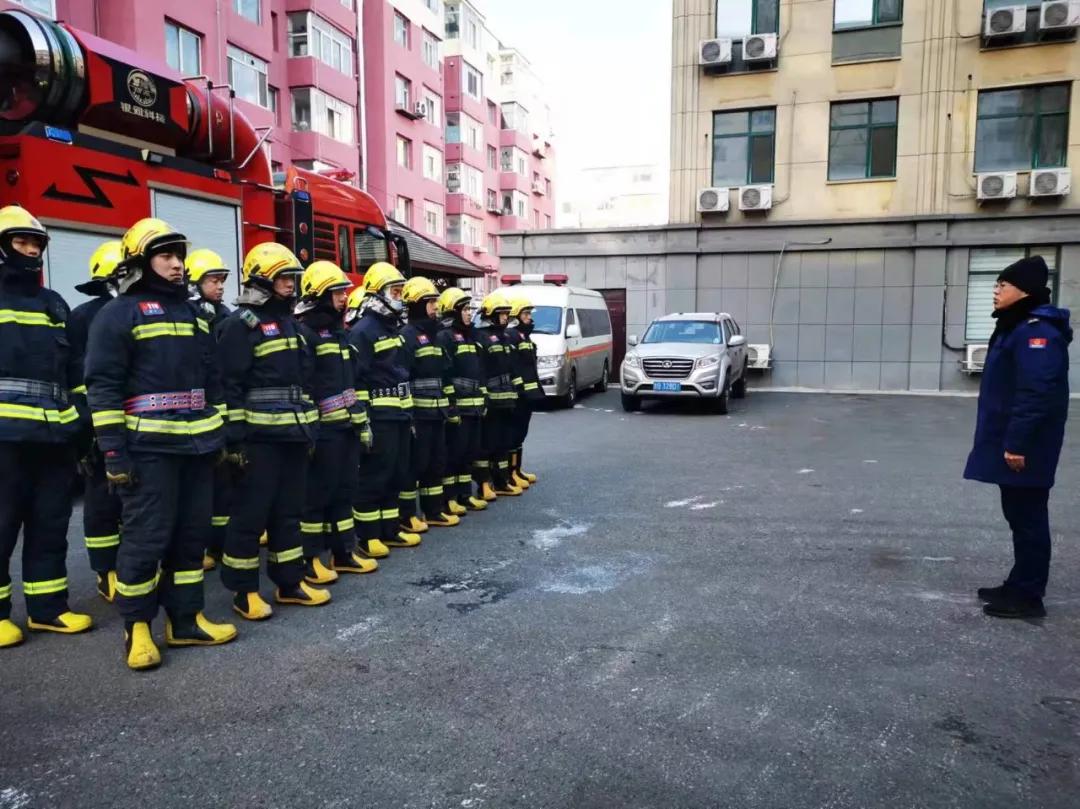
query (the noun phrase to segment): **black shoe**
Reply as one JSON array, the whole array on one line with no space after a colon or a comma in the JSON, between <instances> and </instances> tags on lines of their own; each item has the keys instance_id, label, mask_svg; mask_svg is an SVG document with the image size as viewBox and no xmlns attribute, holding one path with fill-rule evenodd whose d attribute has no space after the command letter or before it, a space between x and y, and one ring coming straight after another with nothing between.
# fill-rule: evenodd
<instances>
[{"instance_id":1,"label":"black shoe","mask_svg":"<svg viewBox=\"0 0 1080 809\"><path fill-rule=\"evenodd\" d=\"M979 600L986 602L1000 601L1008 595L1009 590L1006 584L995 587L978 588L977 593Z\"/></svg>"},{"instance_id":2,"label":"black shoe","mask_svg":"<svg viewBox=\"0 0 1080 809\"><path fill-rule=\"evenodd\" d=\"M1026 597L1013 594L986 604L983 609L985 614L994 617L1008 619L1027 619L1042 618L1047 615L1042 599L1038 598Z\"/></svg>"}]
</instances>

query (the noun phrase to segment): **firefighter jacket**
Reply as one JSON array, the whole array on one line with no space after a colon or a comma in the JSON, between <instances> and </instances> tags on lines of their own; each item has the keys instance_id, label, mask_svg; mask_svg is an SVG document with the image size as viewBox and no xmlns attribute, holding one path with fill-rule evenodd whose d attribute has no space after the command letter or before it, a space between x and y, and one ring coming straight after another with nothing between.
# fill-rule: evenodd
<instances>
[{"instance_id":1,"label":"firefighter jacket","mask_svg":"<svg viewBox=\"0 0 1080 809\"><path fill-rule=\"evenodd\" d=\"M95 290L95 296L75 307L71 312L67 322L68 334L72 349L75 353L86 358L90 327L98 314L114 297L103 282L91 281L76 287L81 291L87 288ZM83 413L90 413L84 385L82 390L73 394L73 400Z\"/></svg>"},{"instance_id":2,"label":"firefighter jacket","mask_svg":"<svg viewBox=\"0 0 1080 809\"><path fill-rule=\"evenodd\" d=\"M399 333L398 320L367 309L351 329L348 336L356 357L357 382L370 394L369 415L372 420L412 420L413 403L408 371L403 364L404 339Z\"/></svg>"},{"instance_id":3,"label":"firefighter jacket","mask_svg":"<svg viewBox=\"0 0 1080 809\"><path fill-rule=\"evenodd\" d=\"M439 325L434 319L425 318L411 321L401 332L404 340L403 363L409 372L414 408L413 415L416 420L445 420L451 416L451 397L454 393L451 365L443 348L437 341Z\"/></svg>"},{"instance_id":4,"label":"firefighter jacket","mask_svg":"<svg viewBox=\"0 0 1080 809\"><path fill-rule=\"evenodd\" d=\"M514 379L515 386L522 400L536 401L544 399L544 394L539 384L536 347L531 338L532 326L519 325L506 329L506 334L512 349L515 370Z\"/></svg>"},{"instance_id":5,"label":"firefighter jacket","mask_svg":"<svg viewBox=\"0 0 1080 809\"><path fill-rule=\"evenodd\" d=\"M63 443L75 440L86 427L85 412L81 415L72 397L83 391L82 353L71 344L68 306L57 292L40 287L37 273L0 265L0 441Z\"/></svg>"},{"instance_id":6,"label":"firefighter jacket","mask_svg":"<svg viewBox=\"0 0 1080 809\"><path fill-rule=\"evenodd\" d=\"M273 442L315 442L318 424L318 410L311 394L310 384L314 365L312 352L301 332L300 325L292 315L290 303L274 296L262 304L243 303L229 315L220 328L218 347L228 412L228 442L233 445L242 441Z\"/></svg>"},{"instance_id":7,"label":"firefighter jacket","mask_svg":"<svg viewBox=\"0 0 1080 809\"><path fill-rule=\"evenodd\" d=\"M514 384L515 368L513 352L505 329L488 324L476 330L476 339L482 361L488 405L492 408L515 408L518 397Z\"/></svg>"},{"instance_id":8,"label":"firefighter jacket","mask_svg":"<svg viewBox=\"0 0 1080 809\"><path fill-rule=\"evenodd\" d=\"M451 402L455 412L460 416L479 416L483 414L485 404L484 391L486 379L483 362L474 339L472 327L455 324L439 331L436 341L446 354L450 367L451 386L453 390Z\"/></svg>"},{"instance_id":9,"label":"firefighter jacket","mask_svg":"<svg viewBox=\"0 0 1080 809\"><path fill-rule=\"evenodd\" d=\"M215 303L199 296L191 299L199 316L205 320L211 328L211 332L217 340L220 336L220 331L225 321L231 313L230 309L222 303Z\"/></svg>"},{"instance_id":10,"label":"firefighter jacket","mask_svg":"<svg viewBox=\"0 0 1080 809\"><path fill-rule=\"evenodd\" d=\"M124 454L129 450L170 454L200 455L218 451L224 444L223 418L224 408L221 381L209 328L196 314L183 287L171 284L149 271L136 284L103 307L91 325L86 360L86 381L90 408L99 446L106 455Z\"/></svg>"},{"instance_id":11,"label":"firefighter jacket","mask_svg":"<svg viewBox=\"0 0 1080 809\"><path fill-rule=\"evenodd\" d=\"M358 430L369 422L365 404L366 391L358 391L355 379L355 357L339 313L316 309L300 316L301 333L314 355L314 371L311 382L312 394L319 413L320 436L352 429Z\"/></svg>"}]
</instances>

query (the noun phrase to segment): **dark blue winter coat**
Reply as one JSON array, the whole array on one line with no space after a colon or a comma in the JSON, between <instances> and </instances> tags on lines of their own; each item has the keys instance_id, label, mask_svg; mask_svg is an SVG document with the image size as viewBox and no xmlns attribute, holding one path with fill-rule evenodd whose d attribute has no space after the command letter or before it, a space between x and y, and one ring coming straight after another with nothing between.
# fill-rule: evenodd
<instances>
[{"instance_id":1,"label":"dark blue winter coat","mask_svg":"<svg viewBox=\"0 0 1080 809\"><path fill-rule=\"evenodd\" d=\"M1037 488L1052 488L1063 441L1069 401L1068 371L1069 367L1068 346L1072 339L1069 310L1043 305L1034 309L1027 320L991 343L982 375L974 443L964 474L967 479L1000 485ZM1025 457L1025 470L1018 472L1010 470L1004 460L1005 451Z\"/></svg>"}]
</instances>

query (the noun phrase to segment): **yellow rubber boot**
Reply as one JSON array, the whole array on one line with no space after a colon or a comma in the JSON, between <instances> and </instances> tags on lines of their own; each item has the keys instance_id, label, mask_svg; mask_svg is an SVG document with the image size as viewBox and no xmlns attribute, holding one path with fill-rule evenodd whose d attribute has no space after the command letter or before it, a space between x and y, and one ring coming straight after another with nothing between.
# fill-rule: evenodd
<instances>
[{"instance_id":1,"label":"yellow rubber boot","mask_svg":"<svg viewBox=\"0 0 1080 809\"><path fill-rule=\"evenodd\" d=\"M325 585L333 583L338 580L338 576L336 572L325 565L322 561L320 557L316 556L308 561L304 578L308 583L316 585Z\"/></svg>"},{"instance_id":2,"label":"yellow rubber boot","mask_svg":"<svg viewBox=\"0 0 1080 809\"><path fill-rule=\"evenodd\" d=\"M407 521L401 523L401 529L407 533L420 534L426 533L429 529L429 524L415 516L410 516Z\"/></svg>"},{"instance_id":3,"label":"yellow rubber boot","mask_svg":"<svg viewBox=\"0 0 1080 809\"><path fill-rule=\"evenodd\" d=\"M449 500L447 506L447 512L451 515L460 517L466 515L468 511L467 509L455 500Z\"/></svg>"},{"instance_id":4,"label":"yellow rubber boot","mask_svg":"<svg viewBox=\"0 0 1080 809\"><path fill-rule=\"evenodd\" d=\"M4 619L0 621L0 648L13 647L21 644L24 640L24 636L21 630L14 622L9 619Z\"/></svg>"},{"instance_id":5,"label":"yellow rubber boot","mask_svg":"<svg viewBox=\"0 0 1080 809\"><path fill-rule=\"evenodd\" d=\"M115 571L110 570L103 575L97 573L97 590L100 596L108 603L113 603L116 595L116 585L117 579Z\"/></svg>"},{"instance_id":6,"label":"yellow rubber boot","mask_svg":"<svg viewBox=\"0 0 1080 809\"><path fill-rule=\"evenodd\" d=\"M370 559L376 559L388 557L390 554L390 550L382 540L378 539L358 540L356 552L361 556Z\"/></svg>"},{"instance_id":7,"label":"yellow rubber boot","mask_svg":"<svg viewBox=\"0 0 1080 809\"><path fill-rule=\"evenodd\" d=\"M203 568L204 572L212 571L217 568L218 561L216 557L208 553L204 553L203 562Z\"/></svg>"},{"instance_id":8,"label":"yellow rubber boot","mask_svg":"<svg viewBox=\"0 0 1080 809\"><path fill-rule=\"evenodd\" d=\"M529 489L531 487L531 483L519 472L515 471L510 479L511 483L524 491Z\"/></svg>"},{"instance_id":9,"label":"yellow rubber boot","mask_svg":"<svg viewBox=\"0 0 1080 809\"><path fill-rule=\"evenodd\" d=\"M150 629L150 624L146 622L136 622L125 630L125 646L127 654L127 665L133 670L139 671L153 669L161 664L162 660L159 649L154 642Z\"/></svg>"},{"instance_id":10,"label":"yellow rubber boot","mask_svg":"<svg viewBox=\"0 0 1080 809\"><path fill-rule=\"evenodd\" d=\"M396 537L386 540L385 544L392 547L405 548L418 546L421 542L421 537L413 533L403 531L399 531Z\"/></svg>"},{"instance_id":11,"label":"yellow rubber boot","mask_svg":"<svg viewBox=\"0 0 1080 809\"><path fill-rule=\"evenodd\" d=\"M480 498L487 502L492 502L496 500L498 495L490 482L484 482L481 486Z\"/></svg>"},{"instance_id":12,"label":"yellow rubber boot","mask_svg":"<svg viewBox=\"0 0 1080 809\"><path fill-rule=\"evenodd\" d=\"M37 621L32 618L28 619L28 627L31 631L40 632L52 632L62 634L79 634L92 629L93 623L91 616L68 611L63 613L50 621Z\"/></svg>"},{"instance_id":13,"label":"yellow rubber boot","mask_svg":"<svg viewBox=\"0 0 1080 809\"><path fill-rule=\"evenodd\" d=\"M366 574L375 572L378 568L378 562L373 559L364 558L355 552L349 555L348 560L340 561L336 559L332 559L331 566L334 571L340 574L344 573L353 574Z\"/></svg>"},{"instance_id":14,"label":"yellow rubber boot","mask_svg":"<svg viewBox=\"0 0 1080 809\"><path fill-rule=\"evenodd\" d=\"M471 496L468 498L469 508L474 511L482 511L488 509L488 501Z\"/></svg>"},{"instance_id":15,"label":"yellow rubber boot","mask_svg":"<svg viewBox=\"0 0 1080 809\"><path fill-rule=\"evenodd\" d=\"M461 521L457 515L441 513L433 518L428 517L428 524L435 527L453 527L459 525Z\"/></svg>"},{"instance_id":16,"label":"yellow rubber boot","mask_svg":"<svg viewBox=\"0 0 1080 809\"><path fill-rule=\"evenodd\" d=\"M523 470L519 470L518 474L531 484L536 484L538 479L536 474L530 473Z\"/></svg>"},{"instance_id":17,"label":"yellow rubber boot","mask_svg":"<svg viewBox=\"0 0 1080 809\"><path fill-rule=\"evenodd\" d=\"M496 489L497 496L502 497L507 497L505 496L514 497L521 496L523 493L522 489L508 482L505 488Z\"/></svg>"},{"instance_id":18,"label":"yellow rubber boot","mask_svg":"<svg viewBox=\"0 0 1080 809\"><path fill-rule=\"evenodd\" d=\"M233 610L249 621L259 621L269 619L273 613L271 606L264 600L258 592L238 593L233 598Z\"/></svg>"},{"instance_id":19,"label":"yellow rubber boot","mask_svg":"<svg viewBox=\"0 0 1080 809\"><path fill-rule=\"evenodd\" d=\"M275 602L283 604L289 604L305 606L321 606L331 601L331 595L329 591L312 587L301 581L295 588L285 591L278 589L275 593Z\"/></svg>"},{"instance_id":20,"label":"yellow rubber boot","mask_svg":"<svg viewBox=\"0 0 1080 809\"><path fill-rule=\"evenodd\" d=\"M166 637L167 645L171 647L194 646L212 646L225 644L237 638L237 629L233 624L213 623L200 612L191 618L178 617L175 624L171 616L167 617L166 624Z\"/></svg>"}]
</instances>

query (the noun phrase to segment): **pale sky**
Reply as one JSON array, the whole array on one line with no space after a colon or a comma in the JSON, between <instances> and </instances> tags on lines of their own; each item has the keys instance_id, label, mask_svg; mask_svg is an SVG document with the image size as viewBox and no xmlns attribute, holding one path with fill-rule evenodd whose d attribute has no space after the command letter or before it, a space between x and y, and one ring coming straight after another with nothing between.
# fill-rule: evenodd
<instances>
[{"instance_id":1,"label":"pale sky","mask_svg":"<svg viewBox=\"0 0 1080 809\"><path fill-rule=\"evenodd\" d=\"M586 167L656 162L665 173L668 165L671 58L671 0L548 0L530 3L522 0L476 0L491 29L504 44L521 50L545 85L551 109L557 149L557 187L572 193L574 172Z\"/></svg>"}]
</instances>

